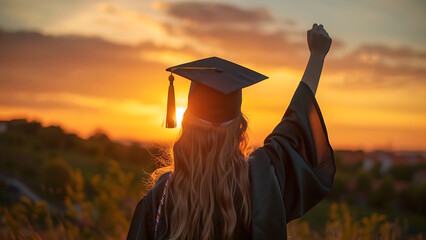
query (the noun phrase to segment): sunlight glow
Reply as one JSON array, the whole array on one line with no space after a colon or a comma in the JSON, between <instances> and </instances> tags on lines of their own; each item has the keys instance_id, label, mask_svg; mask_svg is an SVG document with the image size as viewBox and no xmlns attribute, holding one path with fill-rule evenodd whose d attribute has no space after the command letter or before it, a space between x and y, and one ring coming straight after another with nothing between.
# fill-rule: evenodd
<instances>
[{"instance_id":1,"label":"sunlight glow","mask_svg":"<svg viewBox=\"0 0 426 240\"><path fill-rule=\"evenodd\" d=\"M181 127L181 125L184 113L186 109L187 108L181 107L177 107L176 109L176 113L177 127Z\"/></svg>"}]
</instances>

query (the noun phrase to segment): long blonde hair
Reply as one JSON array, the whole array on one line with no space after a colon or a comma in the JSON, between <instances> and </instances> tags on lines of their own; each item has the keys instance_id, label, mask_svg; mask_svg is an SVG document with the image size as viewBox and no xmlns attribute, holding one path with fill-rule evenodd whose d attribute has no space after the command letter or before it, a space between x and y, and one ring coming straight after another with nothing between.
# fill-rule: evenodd
<instances>
[{"instance_id":1,"label":"long blonde hair","mask_svg":"<svg viewBox=\"0 0 426 240\"><path fill-rule=\"evenodd\" d=\"M249 169L247 158L250 150L248 145L247 128L247 121L242 113L226 126L215 127L185 112L182 124L182 128L178 139L173 146L172 166L173 172L165 200L166 214L171 210L170 219L166 219L166 225L170 233L170 239L213 239L215 231L213 223L213 215L215 208L219 212L223 225L221 238L226 239L232 239L237 222L237 216L241 217L242 225L248 229L251 221L251 187L249 179ZM234 204L234 198L237 193L242 197L241 207L237 213ZM166 209L170 205L174 208ZM162 170L170 169L168 166Z\"/></svg>"}]
</instances>

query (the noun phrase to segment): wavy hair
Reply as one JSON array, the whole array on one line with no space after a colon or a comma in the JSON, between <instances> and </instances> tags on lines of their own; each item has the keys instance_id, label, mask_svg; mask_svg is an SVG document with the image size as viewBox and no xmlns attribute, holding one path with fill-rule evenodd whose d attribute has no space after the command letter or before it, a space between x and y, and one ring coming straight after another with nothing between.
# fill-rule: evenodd
<instances>
[{"instance_id":1,"label":"wavy hair","mask_svg":"<svg viewBox=\"0 0 426 240\"><path fill-rule=\"evenodd\" d=\"M251 149L248 147L247 121L242 113L226 126L214 126L186 112L183 119L180 135L173 147L171 166L161 168L159 172L174 169L165 200L165 207L166 218L166 226L170 234L170 239L213 239L215 232L213 220L215 210L219 212L223 225L221 239L232 239L237 223L237 216L241 217L242 225L248 229L251 221L251 188L249 178L249 168L247 159ZM234 203L234 199L237 194L242 197L241 208L237 209ZM173 206L170 210L167 206ZM171 215L167 214L171 210ZM158 173L153 175L158 176Z\"/></svg>"}]
</instances>

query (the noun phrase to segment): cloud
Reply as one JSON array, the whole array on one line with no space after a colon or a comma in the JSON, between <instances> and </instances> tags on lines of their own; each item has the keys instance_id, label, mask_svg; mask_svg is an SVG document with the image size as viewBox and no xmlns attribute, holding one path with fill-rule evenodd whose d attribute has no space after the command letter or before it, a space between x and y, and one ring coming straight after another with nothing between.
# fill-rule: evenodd
<instances>
[{"instance_id":1,"label":"cloud","mask_svg":"<svg viewBox=\"0 0 426 240\"><path fill-rule=\"evenodd\" d=\"M202 3L200 2L177 2L173 3L163 3L157 6L166 10L168 14L174 17L199 24L209 24L213 23L215 24L252 23L260 23L274 20L274 18L268 9L261 8L249 9L243 9L230 4L209 2Z\"/></svg>"},{"instance_id":2,"label":"cloud","mask_svg":"<svg viewBox=\"0 0 426 240\"><path fill-rule=\"evenodd\" d=\"M276 69L285 69L289 71L302 71L306 64L309 53L306 41L306 30L294 29L295 24L291 26L277 24L281 22L266 9L246 9L233 5L220 3L182 2L168 3L161 6L167 14L177 20L171 23L164 23L169 30L177 29L172 34L178 36L184 36L204 45L207 53L211 55L217 55L232 59L241 63L272 71ZM398 48L388 46L385 44L363 45L350 49L345 49L345 43L339 39L334 38L332 48L326 62L326 70L333 80L327 85L341 89L346 87L355 88L378 88L382 87L393 88L400 86L420 84L424 86L426 79L426 51L413 49L408 46L402 46Z\"/></svg>"},{"instance_id":3,"label":"cloud","mask_svg":"<svg viewBox=\"0 0 426 240\"><path fill-rule=\"evenodd\" d=\"M174 33L178 39L182 35L203 45L205 49L195 48L191 41L182 46L160 45L148 42L133 46L112 43L101 39L75 36L47 36L32 32L0 32L0 74L2 78L0 85L4 89L48 91L69 91L103 97L122 97L124 92L134 98L152 100L151 95L141 95L139 89L151 88L158 91L161 85L148 80L160 78L165 67L199 58L217 55L268 72L279 70L301 72L305 66L309 53L305 38L294 38L292 33L281 29L269 31L261 26L254 26L250 28L237 28L217 23L207 28L194 24L180 24L179 33ZM426 52L404 46L394 48L381 44L363 45L339 55L333 54L345 46L339 39L333 41L333 45L326 63L326 70L332 80L326 84L339 89L347 87L353 88L394 87L404 85L425 84L426 77ZM133 14L109 5L99 5L99 7L110 14ZM163 23L165 29L172 27ZM203 3L196 3L197 8Z\"/></svg>"},{"instance_id":4,"label":"cloud","mask_svg":"<svg viewBox=\"0 0 426 240\"><path fill-rule=\"evenodd\" d=\"M173 20L164 23L165 28L169 30L170 35L190 39L197 45L203 45L204 55L217 55L238 61L243 64L247 64L261 67L266 69L283 68L301 69L306 62L309 52L306 42L306 30L295 29L296 23L292 20L284 20L275 18L269 10L261 8L247 9L234 5L222 3L202 2L175 2L173 3L157 3L156 8L164 10ZM342 48L343 44L339 39L334 39L333 49L338 49Z\"/></svg>"},{"instance_id":5,"label":"cloud","mask_svg":"<svg viewBox=\"0 0 426 240\"><path fill-rule=\"evenodd\" d=\"M101 97L120 98L124 96L148 101L152 101L153 94L146 93L144 89L158 90L159 85L156 81L167 66L161 63L145 60L141 58L144 48L111 43L100 39L74 36L47 36L32 32L0 32L0 82L0 88L4 90L19 91L31 91L44 92L55 91L76 93Z\"/></svg>"},{"instance_id":6,"label":"cloud","mask_svg":"<svg viewBox=\"0 0 426 240\"><path fill-rule=\"evenodd\" d=\"M393 88L405 86L411 86L426 87L426 52L412 49L406 46L398 48L394 48L384 45L375 44L377 45L363 45L357 48L345 55L341 57L328 60L327 68L331 74L340 75L341 78L329 85L340 88L350 87L351 89L378 88L384 87L389 88Z\"/></svg>"},{"instance_id":7,"label":"cloud","mask_svg":"<svg viewBox=\"0 0 426 240\"><path fill-rule=\"evenodd\" d=\"M146 42L138 45L136 48L138 50L140 58L148 62L152 62L167 65L167 66L180 64L180 63L192 61L195 59L203 57L203 53L197 50L191 46L185 45L180 47L176 47L164 45L157 45L150 42Z\"/></svg>"},{"instance_id":8,"label":"cloud","mask_svg":"<svg viewBox=\"0 0 426 240\"><path fill-rule=\"evenodd\" d=\"M333 80L328 85L339 89L347 87L354 88L378 88L382 87L393 88L402 86L419 84L424 87L426 83L426 52L405 46L397 48L393 48L384 44L364 45L351 49L346 49L345 53L335 54L343 48L344 42L333 40L333 45L326 61L327 74L331 75ZM225 27L209 28L203 28L195 26L186 26L182 28L185 34L209 46L213 49L212 55L219 54L242 63L247 64L269 70L278 69L286 69L292 71L303 71L310 53L305 39L294 39L287 31L279 31L267 32L260 28L238 29Z\"/></svg>"},{"instance_id":9,"label":"cloud","mask_svg":"<svg viewBox=\"0 0 426 240\"><path fill-rule=\"evenodd\" d=\"M164 43L163 39L168 43L173 42L168 40L167 36L167 31L161 21L161 17L151 11L139 10L133 6L129 2L101 3L98 1L86 1L86 6L80 10L73 12L72 16L57 17L54 21L35 29L40 29L44 33L56 35L67 35L72 34L82 36L97 36L119 44L123 44L136 45L143 41L154 41L157 43ZM138 3L142 5L146 5L146 3Z\"/></svg>"},{"instance_id":10,"label":"cloud","mask_svg":"<svg viewBox=\"0 0 426 240\"><path fill-rule=\"evenodd\" d=\"M122 21L124 20L122 19L127 19L131 21L135 21L139 23L139 24L143 24L150 27L155 30L162 32L166 31L165 30L162 23L157 21L150 17L140 12L131 10L126 8L120 7L113 5L105 3L100 3L97 5L97 9L104 13L108 14L106 15L114 16L118 18Z\"/></svg>"},{"instance_id":11,"label":"cloud","mask_svg":"<svg viewBox=\"0 0 426 240\"><path fill-rule=\"evenodd\" d=\"M401 47L397 48L393 48L383 45L376 44L374 45L364 45L358 48L356 52L361 53L371 53L380 55L384 57L389 57L401 59L411 59L415 58L422 59L426 59L426 51L416 51L406 46Z\"/></svg>"},{"instance_id":12,"label":"cloud","mask_svg":"<svg viewBox=\"0 0 426 240\"><path fill-rule=\"evenodd\" d=\"M111 43L101 39L75 36L47 36L32 32L0 32L0 88L11 91L64 92L75 93L97 97L120 98L127 97L149 103L161 101L163 97L155 94L167 88L166 84L157 81L164 78L164 69L169 66L199 58L216 55L233 60L266 73L277 72L301 72L305 66L309 52L305 42L290 39L286 31L266 32L261 29L247 29L215 28L205 29L192 26L186 26L181 29L190 37L202 42L212 50L205 52L201 52L187 45L182 47L162 46L147 42L136 46L131 46ZM340 57L333 56L334 46L326 63L326 75L330 80L324 84L339 89L391 88L418 85L424 87L426 78L425 53L406 47L394 48L378 45L364 45L351 51ZM273 78L280 78L279 74Z\"/></svg>"},{"instance_id":13,"label":"cloud","mask_svg":"<svg viewBox=\"0 0 426 240\"><path fill-rule=\"evenodd\" d=\"M265 125L265 121L275 118L279 120L284 104L288 101L306 63L309 52L305 42L301 40L291 40L285 31L268 32L261 29L242 29L220 28L201 29L193 26L185 26L182 30L189 36L212 48L212 52L201 52L188 45L181 47L165 46L147 42L134 46L113 43L97 38L74 36L50 36L32 32L0 32L0 107L6 116L27 113L36 116L50 116L46 119L60 119L70 126L76 126L76 122L89 122L78 128L92 129L98 126L108 129L115 129L117 136L136 136L139 131L145 136L163 136L157 130L163 118L166 101L165 95L168 87L166 67L193 59L205 57L220 52L220 56L225 57L269 75L271 79L262 83L259 87L245 90L245 107L253 117L259 117L259 122L252 125L255 133L270 131L270 125ZM323 105L332 112L334 122L346 121L345 118L356 118L357 112L352 113L354 106L360 109L371 111L378 109L396 109L400 112L413 108L413 116L424 109L425 103L423 93L425 78L424 52L409 48L394 48L384 45L364 45L337 57L332 52L326 63L322 82L323 88L318 95ZM183 106L188 93L183 90L183 81L176 85L177 104ZM341 105L352 110L341 111L332 110ZM367 91L357 92L353 89L365 90L372 88L384 91ZM128 128L130 126L138 126L137 130ZM258 101L258 96L267 96ZM359 96L363 96L363 101L358 100ZM366 114L364 118L368 119L371 115Z\"/></svg>"},{"instance_id":14,"label":"cloud","mask_svg":"<svg viewBox=\"0 0 426 240\"><path fill-rule=\"evenodd\" d=\"M308 50L304 43L292 41L289 40L285 32L264 33L261 29L234 29L225 27L221 28L207 29L191 27L185 28L185 33L210 46L218 52L224 55L239 59L244 62L249 62L259 64L268 67L276 67L286 65L290 67L295 67L299 65L306 55Z\"/></svg>"},{"instance_id":15,"label":"cloud","mask_svg":"<svg viewBox=\"0 0 426 240\"><path fill-rule=\"evenodd\" d=\"M83 110L90 111L98 111L104 109L122 114L140 116L152 114L161 114L163 110L158 105L150 104L146 104L134 99L123 99L117 100L108 98L96 97L78 94L62 92L50 92L46 93L28 92L1 92L0 101L1 99L0 106L7 107L25 107L35 109L66 109L79 111Z\"/></svg>"}]
</instances>

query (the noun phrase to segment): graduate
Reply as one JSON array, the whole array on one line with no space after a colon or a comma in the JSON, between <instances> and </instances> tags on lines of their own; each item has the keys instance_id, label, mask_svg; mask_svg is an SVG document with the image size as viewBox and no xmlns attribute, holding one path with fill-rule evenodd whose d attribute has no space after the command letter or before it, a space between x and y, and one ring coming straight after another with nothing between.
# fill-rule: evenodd
<instances>
[{"instance_id":1,"label":"graduate","mask_svg":"<svg viewBox=\"0 0 426 240\"><path fill-rule=\"evenodd\" d=\"M325 124L315 96L325 58L331 45L332 40L322 25L314 24L307 34L310 57L304 74L281 121L264 141L264 145L251 153L248 152L246 129L248 124L245 116L241 113L242 89L266 79L264 75L218 57L212 57L168 68L170 81L166 127L176 127L173 74L189 79L191 83L188 98L188 105L183 118L180 136L173 146L172 166L159 170L171 169L158 177L155 185L136 206L127 239L287 239L286 223L304 214L326 196L332 188L335 171L334 154L329 142Z\"/></svg>"}]
</instances>

